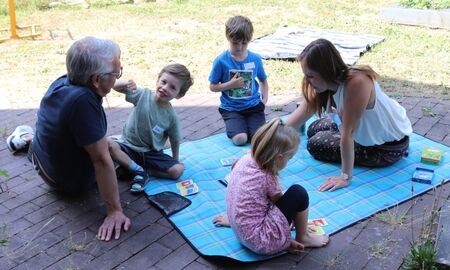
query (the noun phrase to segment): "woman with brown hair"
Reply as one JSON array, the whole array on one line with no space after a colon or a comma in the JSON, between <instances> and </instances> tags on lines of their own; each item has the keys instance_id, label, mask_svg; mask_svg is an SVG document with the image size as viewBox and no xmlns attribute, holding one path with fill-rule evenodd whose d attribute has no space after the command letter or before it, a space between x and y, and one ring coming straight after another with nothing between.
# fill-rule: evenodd
<instances>
[{"instance_id":1,"label":"woman with brown hair","mask_svg":"<svg viewBox=\"0 0 450 270\"><path fill-rule=\"evenodd\" d=\"M326 181L319 186L319 191L333 190L347 186L352 178L352 173L354 164L370 167L382 167L391 165L407 154L409 143L409 136L412 132L412 127L404 108L384 93L377 82L378 74L368 66L349 66L345 64L336 48L330 41L323 39L318 39L309 44L298 57L304 74L302 85L302 91L305 99L287 120L287 124L298 128L302 125L314 114L318 114L319 118L310 125L307 132L308 140L307 149L315 159L331 162L341 163L341 175L329 177Z\"/></svg>"}]
</instances>

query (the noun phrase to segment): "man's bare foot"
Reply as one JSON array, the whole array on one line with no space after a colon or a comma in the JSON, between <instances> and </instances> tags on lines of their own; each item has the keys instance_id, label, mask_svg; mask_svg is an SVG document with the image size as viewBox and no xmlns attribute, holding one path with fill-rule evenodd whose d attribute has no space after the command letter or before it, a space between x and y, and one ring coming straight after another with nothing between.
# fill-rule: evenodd
<instances>
[{"instance_id":1,"label":"man's bare foot","mask_svg":"<svg viewBox=\"0 0 450 270\"><path fill-rule=\"evenodd\" d=\"M302 234L299 238L297 235L296 240L299 242L305 246L303 247L322 247L326 245L329 241L329 236L327 235L317 235L308 231L303 235Z\"/></svg>"},{"instance_id":2,"label":"man's bare foot","mask_svg":"<svg viewBox=\"0 0 450 270\"><path fill-rule=\"evenodd\" d=\"M220 227L218 226L228 227L230 226L229 223L228 217L225 215L219 215L215 217L214 216L213 223L214 225Z\"/></svg>"},{"instance_id":3,"label":"man's bare foot","mask_svg":"<svg viewBox=\"0 0 450 270\"><path fill-rule=\"evenodd\" d=\"M298 254L304 251L305 246L297 241L293 239L292 238L290 245L287 250L289 253L294 254Z\"/></svg>"}]
</instances>

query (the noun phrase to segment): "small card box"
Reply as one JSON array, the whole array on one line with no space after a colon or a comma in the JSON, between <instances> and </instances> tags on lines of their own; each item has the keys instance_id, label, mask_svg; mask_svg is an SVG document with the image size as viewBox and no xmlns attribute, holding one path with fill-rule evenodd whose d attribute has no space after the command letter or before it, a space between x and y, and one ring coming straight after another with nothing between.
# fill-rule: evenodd
<instances>
[{"instance_id":1,"label":"small card box","mask_svg":"<svg viewBox=\"0 0 450 270\"><path fill-rule=\"evenodd\" d=\"M434 173L434 170L425 168L417 167L416 170L413 175L412 180L412 181L427 184L431 184Z\"/></svg>"},{"instance_id":2,"label":"small card box","mask_svg":"<svg viewBox=\"0 0 450 270\"><path fill-rule=\"evenodd\" d=\"M440 163L442 156L442 150L435 148L429 147L425 147L422 152L421 158L421 162L424 163L435 165L437 165Z\"/></svg>"}]
</instances>

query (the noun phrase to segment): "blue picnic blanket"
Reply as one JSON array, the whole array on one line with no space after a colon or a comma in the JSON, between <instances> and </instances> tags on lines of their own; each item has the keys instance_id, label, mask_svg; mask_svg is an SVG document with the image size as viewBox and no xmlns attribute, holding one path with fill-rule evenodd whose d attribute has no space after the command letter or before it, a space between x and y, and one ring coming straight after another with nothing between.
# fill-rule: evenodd
<instances>
[{"instance_id":1,"label":"blue picnic blanket","mask_svg":"<svg viewBox=\"0 0 450 270\"><path fill-rule=\"evenodd\" d=\"M362 54L378 43L384 40L383 37L375 35L354 33L340 32L322 29L306 29L290 26L282 26L273 33L255 39L250 42L248 49L256 53L260 54L263 59L295 59L310 42L323 37L333 43L340 53L343 59L346 64L353 64L359 59Z\"/></svg>"},{"instance_id":2,"label":"blue picnic blanket","mask_svg":"<svg viewBox=\"0 0 450 270\"><path fill-rule=\"evenodd\" d=\"M302 137L298 153L289 162L287 167L280 173L281 185L285 189L294 184L300 184L308 191L310 199L310 218L325 218L329 224L323 227L325 233L332 234L360 220L370 216L382 210L396 205L417 195L427 191L445 181L450 180L450 148L416 134L412 134L410 141L409 156L389 167L383 168L373 168L355 167L353 172L354 178L348 187L332 192L318 192L317 188L327 177L340 174L340 165L326 163L313 159L306 149L306 137ZM245 262L264 260L274 256L264 256L253 253L240 244L230 228L215 227L212 222L213 217L226 211L225 195L227 189L218 181L231 171L231 167L223 167L219 159L226 158L238 158L246 154L246 150L249 146L240 147L234 146L224 133L201 139L201 140L183 143L180 148L180 159L185 165L185 171L179 181L152 179L145 188L145 192L149 195L165 191L179 192L176 186L177 182L188 179L193 179L201 191L188 197L193 202L190 206L170 216L169 219L191 245L201 254L207 256L222 256ZM424 147L434 147L443 150L443 158L438 166L420 164L421 153ZM417 166L434 169L434 177L431 185L412 182L411 178Z\"/></svg>"}]
</instances>

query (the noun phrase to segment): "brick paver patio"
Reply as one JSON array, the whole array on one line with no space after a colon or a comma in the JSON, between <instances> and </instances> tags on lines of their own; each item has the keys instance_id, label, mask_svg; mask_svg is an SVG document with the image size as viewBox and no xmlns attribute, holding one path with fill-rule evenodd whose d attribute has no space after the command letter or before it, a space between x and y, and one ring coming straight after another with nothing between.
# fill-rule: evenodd
<instances>
[{"instance_id":1,"label":"brick paver patio","mask_svg":"<svg viewBox=\"0 0 450 270\"><path fill-rule=\"evenodd\" d=\"M38 103L34 102L27 108L11 105L0 107L0 168L8 171L9 179L0 178L0 226L6 223L4 232L0 227L0 241L5 238L8 242L0 245L0 269L177 269L356 269L398 269L402 263L402 256L409 251L409 244L417 238L424 222L424 216L429 213L435 197L448 200L450 195L450 183L398 206L398 211L407 212L407 219L414 219L402 225L388 225L371 217L333 235L329 246L319 249L309 249L299 256L287 255L263 262L245 264L199 256L180 235L159 211L150 205L144 196L134 196L128 192L128 183L119 180L119 185L124 212L132 219L132 228L117 240L102 242L95 239L96 232L104 217L104 205L96 190L80 198L62 198L48 188L33 170L24 153L11 154L6 147L5 139L18 124L27 124L33 126ZM188 95L174 104L180 117L183 129L184 141L194 140L225 131L218 109L218 95L212 94ZM450 146L450 124L449 101L441 101L431 98L403 97L400 102L407 109L415 132ZM121 99L110 97L106 103L108 120L108 135L120 133L131 107ZM295 96L277 95L272 97L266 110L268 120L277 115L284 115L293 111L298 100Z\"/></svg>"}]
</instances>

